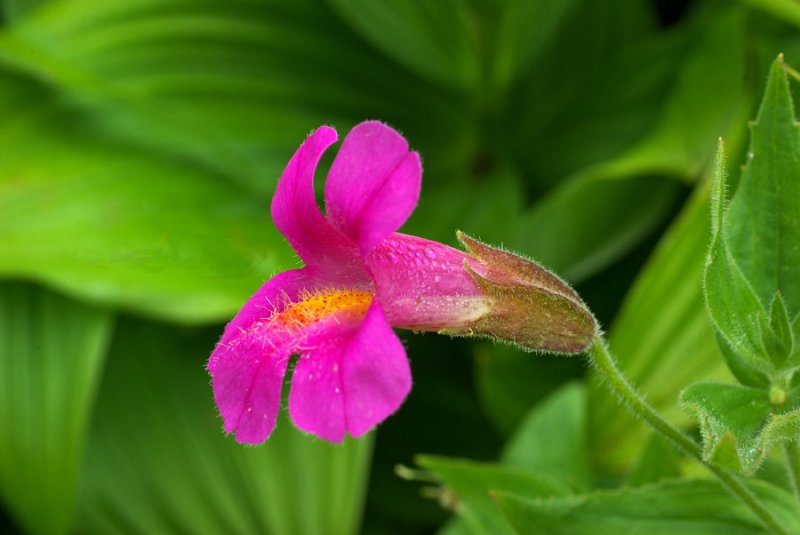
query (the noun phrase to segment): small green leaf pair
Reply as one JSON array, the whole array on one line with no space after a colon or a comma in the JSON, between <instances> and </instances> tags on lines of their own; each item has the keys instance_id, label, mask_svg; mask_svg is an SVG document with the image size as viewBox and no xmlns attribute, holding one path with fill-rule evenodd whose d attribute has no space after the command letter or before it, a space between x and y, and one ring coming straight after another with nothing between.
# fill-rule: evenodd
<instances>
[{"instance_id":1,"label":"small green leaf pair","mask_svg":"<svg viewBox=\"0 0 800 535\"><path fill-rule=\"evenodd\" d=\"M694 384L682 393L683 405L699 418L704 439L706 460L750 474L758 468L773 442L797 439L800 426L800 389L794 373L800 368L800 280L796 270L800 260L800 142L782 56L773 64L757 120L751 126L751 146L736 194L728 208L725 198L725 169L724 144L720 143L711 194L711 223L712 237L705 270L705 298L708 311L716 330L720 349L734 375L742 385Z\"/></svg>"}]
</instances>

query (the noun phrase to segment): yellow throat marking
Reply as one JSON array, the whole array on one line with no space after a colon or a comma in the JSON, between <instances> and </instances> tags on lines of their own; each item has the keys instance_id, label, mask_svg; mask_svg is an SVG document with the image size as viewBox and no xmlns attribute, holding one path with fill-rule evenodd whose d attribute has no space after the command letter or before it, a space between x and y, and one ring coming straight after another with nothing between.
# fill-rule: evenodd
<instances>
[{"instance_id":1,"label":"yellow throat marking","mask_svg":"<svg viewBox=\"0 0 800 535\"><path fill-rule=\"evenodd\" d=\"M272 320L290 328L302 328L337 313L346 313L354 317L363 318L373 299L373 293L354 289L337 289L327 288L321 290L301 292L297 301L289 304L284 309L273 316Z\"/></svg>"}]
</instances>

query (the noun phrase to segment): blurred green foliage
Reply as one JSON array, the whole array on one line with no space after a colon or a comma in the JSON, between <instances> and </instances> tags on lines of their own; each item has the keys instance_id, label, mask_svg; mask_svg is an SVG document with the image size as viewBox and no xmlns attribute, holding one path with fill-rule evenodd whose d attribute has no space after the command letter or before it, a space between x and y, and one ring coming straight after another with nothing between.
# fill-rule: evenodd
<instances>
[{"instance_id":1,"label":"blurred green foliage","mask_svg":"<svg viewBox=\"0 0 800 535\"><path fill-rule=\"evenodd\" d=\"M404 230L453 244L455 228L530 255L576 284L610 332L610 343L622 366L653 404L682 426L690 423L678 410L678 392L694 381L727 376L703 307L701 278L709 231L705 177L719 136L727 140L731 162L743 161L747 118L753 117L770 62L782 51L789 65L800 65L800 9L793 0L692 1L612 0L231 0L0 0L0 401L0 531L27 533L432 533L491 533L530 521L580 534L599 509L612 512L603 528L614 533L619 521L661 499L670 532L694 529L701 513L679 508L692 495L746 530L758 525L712 482L660 482L684 468L609 397L579 359L558 361L481 343L405 333L416 384L406 405L370 438L330 447L300 433L284 420L266 446L245 449L223 435L203 366L224 324L267 277L298 263L268 218L268 202L282 167L309 131L322 124L334 124L342 134L362 119L378 118L401 130L425 161L421 204ZM409 465L417 459L455 493L463 521L447 522L450 513L393 474L396 463ZM517 500L522 486L533 496L611 490L538 502ZM754 488L783 512L784 491L764 484Z\"/></svg>"}]
</instances>

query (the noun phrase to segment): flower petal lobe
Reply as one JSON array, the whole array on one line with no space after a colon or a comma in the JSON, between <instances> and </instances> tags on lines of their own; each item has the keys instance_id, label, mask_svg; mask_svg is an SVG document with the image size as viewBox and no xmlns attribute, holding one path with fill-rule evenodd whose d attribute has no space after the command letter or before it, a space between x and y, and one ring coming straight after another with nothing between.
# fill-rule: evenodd
<instances>
[{"instance_id":1,"label":"flower petal lobe","mask_svg":"<svg viewBox=\"0 0 800 535\"><path fill-rule=\"evenodd\" d=\"M408 151L408 143L398 132L380 122L371 121L357 125L346 137L330 171L325 187L326 212L331 223L359 245L362 255L367 253L378 243L403 225L417 205L421 186L421 162L417 153Z\"/></svg>"},{"instance_id":2,"label":"flower petal lobe","mask_svg":"<svg viewBox=\"0 0 800 535\"><path fill-rule=\"evenodd\" d=\"M303 261L308 265L322 265L338 258L352 256L352 254L342 254L350 245L345 237L340 234L322 214L316 202L313 185L315 170L325 150L337 140L336 131L332 128L324 126L314 131L293 155L278 182L271 206L271 215L276 226L286 238Z\"/></svg>"}]
</instances>

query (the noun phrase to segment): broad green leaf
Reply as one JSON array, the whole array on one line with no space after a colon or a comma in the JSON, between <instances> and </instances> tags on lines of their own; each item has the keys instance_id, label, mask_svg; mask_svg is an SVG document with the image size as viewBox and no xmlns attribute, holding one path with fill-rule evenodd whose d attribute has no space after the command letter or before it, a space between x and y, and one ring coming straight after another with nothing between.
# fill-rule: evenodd
<instances>
[{"instance_id":1,"label":"broad green leaf","mask_svg":"<svg viewBox=\"0 0 800 535\"><path fill-rule=\"evenodd\" d=\"M420 456L416 463L435 474L448 488L442 492L453 492L457 510L472 533L499 534L513 534L514 532L497 509L490 496L490 492L500 491L531 497L541 497L560 496L569 493L569 488L553 479L522 468L498 465L467 460L451 459L429 456Z\"/></svg>"},{"instance_id":2,"label":"broad green leaf","mask_svg":"<svg viewBox=\"0 0 800 535\"><path fill-rule=\"evenodd\" d=\"M283 415L271 439L258 447L244 447L225 435L215 408L204 363L217 332L206 334L155 323L128 319L121 322L111 350L93 424L82 479L78 529L79 533L202 533L345 534L358 532L371 450L372 437L333 445L297 431Z\"/></svg>"},{"instance_id":3,"label":"broad green leaf","mask_svg":"<svg viewBox=\"0 0 800 535\"><path fill-rule=\"evenodd\" d=\"M728 375L715 343L713 330L704 307L701 281L709 230L707 188L698 188L647 263L625 300L609 334L610 347L628 379L642 391L650 403L669 418L685 424L690 422L678 407L678 393L688 385L702 379L722 379ZM649 433L649 428L622 409L603 383L595 378L589 391L590 450L597 464L613 472L624 472L639 455Z\"/></svg>"},{"instance_id":4,"label":"broad green leaf","mask_svg":"<svg viewBox=\"0 0 800 535\"><path fill-rule=\"evenodd\" d=\"M787 78L784 71L782 57L778 57L772 66L761 106L756 121L751 124L751 142L747 160L727 215L727 239L730 252L764 307L769 307L776 291L780 292L792 317L800 311L800 279L797 275L797 267L800 262L800 206L797 201L800 197L800 135L794 114L794 108Z\"/></svg>"},{"instance_id":5,"label":"broad green leaf","mask_svg":"<svg viewBox=\"0 0 800 535\"><path fill-rule=\"evenodd\" d=\"M650 233L666 216L672 208L680 187L673 181L651 177L619 177L587 178L577 177L568 181L540 200L519 219L508 245L527 254L574 284L607 266Z\"/></svg>"},{"instance_id":6,"label":"broad green leaf","mask_svg":"<svg viewBox=\"0 0 800 535\"><path fill-rule=\"evenodd\" d=\"M151 0L136 2L65 0L51 3L34 16L0 35L0 62L47 82L92 113L92 124L103 127L108 137L126 140L158 152L192 158L259 192L270 192L289 155L313 127L332 122L343 129L367 117L381 118L406 131L418 149L422 140L445 140L431 144L442 154L462 143L459 133L470 134L459 114L463 104L451 94L444 94L420 79L408 84L408 74L389 64L353 36L322 3L304 1L255 3L239 0L224 5L202 0ZM26 109L37 104L29 98Z\"/></svg>"},{"instance_id":7,"label":"broad green leaf","mask_svg":"<svg viewBox=\"0 0 800 535\"><path fill-rule=\"evenodd\" d=\"M0 21L4 20L10 23L22 18L39 6L49 0L2 0L0 3Z\"/></svg>"},{"instance_id":8,"label":"broad green leaf","mask_svg":"<svg viewBox=\"0 0 800 535\"><path fill-rule=\"evenodd\" d=\"M728 222L727 213L724 145L720 142L711 191L711 245L709 249L704 275L704 290L707 309L712 320L719 333L734 354L740 357L744 363L757 370L768 371L773 368L761 337L771 334L767 313L749 281L744 275L729 250L727 240Z\"/></svg>"},{"instance_id":9,"label":"broad green leaf","mask_svg":"<svg viewBox=\"0 0 800 535\"><path fill-rule=\"evenodd\" d=\"M662 106L662 115L653 131L610 165L619 168L639 167L690 178L696 177L713 156L713 140L725 131L747 111L745 76L747 20L742 9L700 9L690 24L692 41L689 52L676 77L668 98Z\"/></svg>"},{"instance_id":10,"label":"broad green leaf","mask_svg":"<svg viewBox=\"0 0 800 535\"><path fill-rule=\"evenodd\" d=\"M456 228L468 234L477 236L489 243L501 243L507 239L518 220L521 209L522 187L520 177L510 169L495 170L486 176L474 177L462 170L458 180L435 182L424 189L419 204L406 228L407 232L447 243L456 244L455 234Z\"/></svg>"},{"instance_id":11,"label":"broad green leaf","mask_svg":"<svg viewBox=\"0 0 800 535\"><path fill-rule=\"evenodd\" d=\"M679 455L674 445L658 434L652 434L637 464L629 475L625 482L627 487L635 487L658 482L667 479L677 478L681 473Z\"/></svg>"},{"instance_id":12,"label":"broad green leaf","mask_svg":"<svg viewBox=\"0 0 800 535\"><path fill-rule=\"evenodd\" d=\"M696 417L702 432L706 459L734 470L740 470L747 474L753 474L764 461L772 446L780 441L795 440L800 432L800 414L797 391L788 395L779 391L774 394L765 390L729 384L698 383L690 386L681 394L681 401L684 407ZM771 395L779 396L784 399L770 400Z\"/></svg>"},{"instance_id":13,"label":"broad green leaf","mask_svg":"<svg viewBox=\"0 0 800 535\"><path fill-rule=\"evenodd\" d=\"M774 16L786 22L794 25L800 27L800 5L793 0L739 0L743 3L770 13Z\"/></svg>"},{"instance_id":14,"label":"broad green leaf","mask_svg":"<svg viewBox=\"0 0 800 535\"><path fill-rule=\"evenodd\" d=\"M494 40L488 61L490 71L488 75L491 86L490 91L503 93L517 76L528 72L548 45L552 46L555 34L563 32L566 21L571 18L572 14L581 8L582 0L541 0L532 2L527 0L504 0L499 3L499 10L494 31Z\"/></svg>"},{"instance_id":15,"label":"broad green leaf","mask_svg":"<svg viewBox=\"0 0 800 535\"><path fill-rule=\"evenodd\" d=\"M371 2L362 0L329 0L332 5L353 28L386 54L421 75L444 85L477 93L481 99L490 100L502 94L518 73L531 65L579 2L578 0L560 1L549 0L534 2L507 0L486 5L471 1L451 0L430 3L418 0L408 1Z\"/></svg>"},{"instance_id":16,"label":"broad green leaf","mask_svg":"<svg viewBox=\"0 0 800 535\"><path fill-rule=\"evenodd\" d=\"M83 304L30 284L4 281L0 285L0 394L3 400L0 404L0 496L7 510L26 532L40 534L66 534L72 532L79 466L83 453L89 419L112 330L112 317L108 311Z\"/></svg>"},{"instance_id":17,"label":"broad green leaf","mask_svg":"<svg viewBox=\"0 0 800 535\"><path fill-rule=\"evenodd\" d=\"M286 265L292 253L268 219L268 199L245 195L206 170L184 163L165 161L144 152L115 145L84 134L72 113L60 112L47 118L76 126L52 132L36 129L0 128L0 144L6 146L7 136L13 136L16 150L0 154L0 275L34 278L80 296L185 321L204 321L229 317L253 291L281 265Z\"/></svg>"},{"instance_id":18,"label":"broad green leaf","mask_svg":"<svg viewBox=\"0 0 800 535\"><path fill-rule=\"evenodd\" d=\"M510 494L497 494L495 499L510 522L519 533L547 533L553 535L616 535L620 533L646 533L650 535L692 535L762 534L766 531L750 510L716 482L704 480L677 480L648 486L610 491L601 491L581 496L535 500L526 499ZM763 482L754 481L749 483L750 488L791 534L800 531L800 523L796 514L796 501L788 492Z\"/></svg>"},{"instance_id":19,"label":"broad green leaf","mask_svg":"<svg viewBox=\"0 0 800 535\"><path fill-rule=\"evenodd\" d=\"M483 125L482 132L485 146L493 153L508 155L529 179L536 193L553 187L566 177L592 164L614 158L647 133L657 118L657 110L651 102L663 100L665 89L678 66L685 47L681 47L682 33L656 34L656 23L651 1L629 0L623 4L614 0L583 0L568 15L551 41L535 58L529 69L521 71L510 89L500 118ZM534 10L547 2L528 2ZM624 79L624 90L619 89Z\"/></svg>"},{"instance_id":20,"label":"broad green leaf","mask_svg":"<svg viewBox=\"0 0 800 535\"><path fill-rule=\"evenodd\" d=\"M662 114L648 134L641 136L642 140L616 156L577 172L527 212L511 245L531 255L572 281L579 280L609 264L654 229L672 208L678 186L662 177L694 179L712 155L712 140L736 122L745 107L743 34L745 30L744 18L738 9L698 17L691 29L694 42L664 105ZM712 16L716 19L710 30L701 22Z\"/></svg>"},{"instance_id":21,"label":"broad green leaf","mask_svg":"<svg viewBox=\"0 0 800 535\"><path fill-rule=\"evenodd\" d=\"M372 2L368 0L329 0L340 15L357 31L392 58L430 79L456 88L471 88L477 85L481 76L480 54L478 38L482 22L471 3L455 0L450 0L435 2L396 0L381 2Z\"/></svg>"},{"instance_id":22,"label":"broad green leaf","mask_svg":"<svg viewBox=\"0 0 800 535\"><path fill-rule=\"evenodd\" d=\"M591 481L586 435L586 397L584 388L575 382L564 386L530 411L513 436L507 443L501 455L502 465L524 468L565 484L574 489L583 490L589 488Z\"/></svg>"},{"instance_id":23,"label":"broad green leaf","mask_svg":"<svg viewBox=\"0 0 800 535\"><path fill-rule=\"evenodd\" d=\"M585 364L579 359L571 359L550 355L540 355L534 356L507 345L482 343L474 344L473 353L476 389L483 410L504 434L510 435L526 417L533 407L553 392L567 380L581 378L585 371Z\"/></svg>"},{"instance_id":24,"label":"broad green leaf","mask_svg":"<svg viewBox=\"0 0 800 535\"><path fill-rule=\"evenodd\" d=\"M418 464L434 472L447 487L441 499L445 502L452 492L460 505L454 509L461 514L447 525L442 534L461 529L469 533L502 533L509 528L490 499L490 492L497 490L524 495L545 495L549 492L559 495L571 492L575 488L584 489L589 486L589 471L585 435L585 397L583 388L575 383L566 385L531 410L502 451L499 462L495 464L479 463L455 459L423 457ZM517 490L511 490L512 484Z\"/></svg>"}]
</instances>

